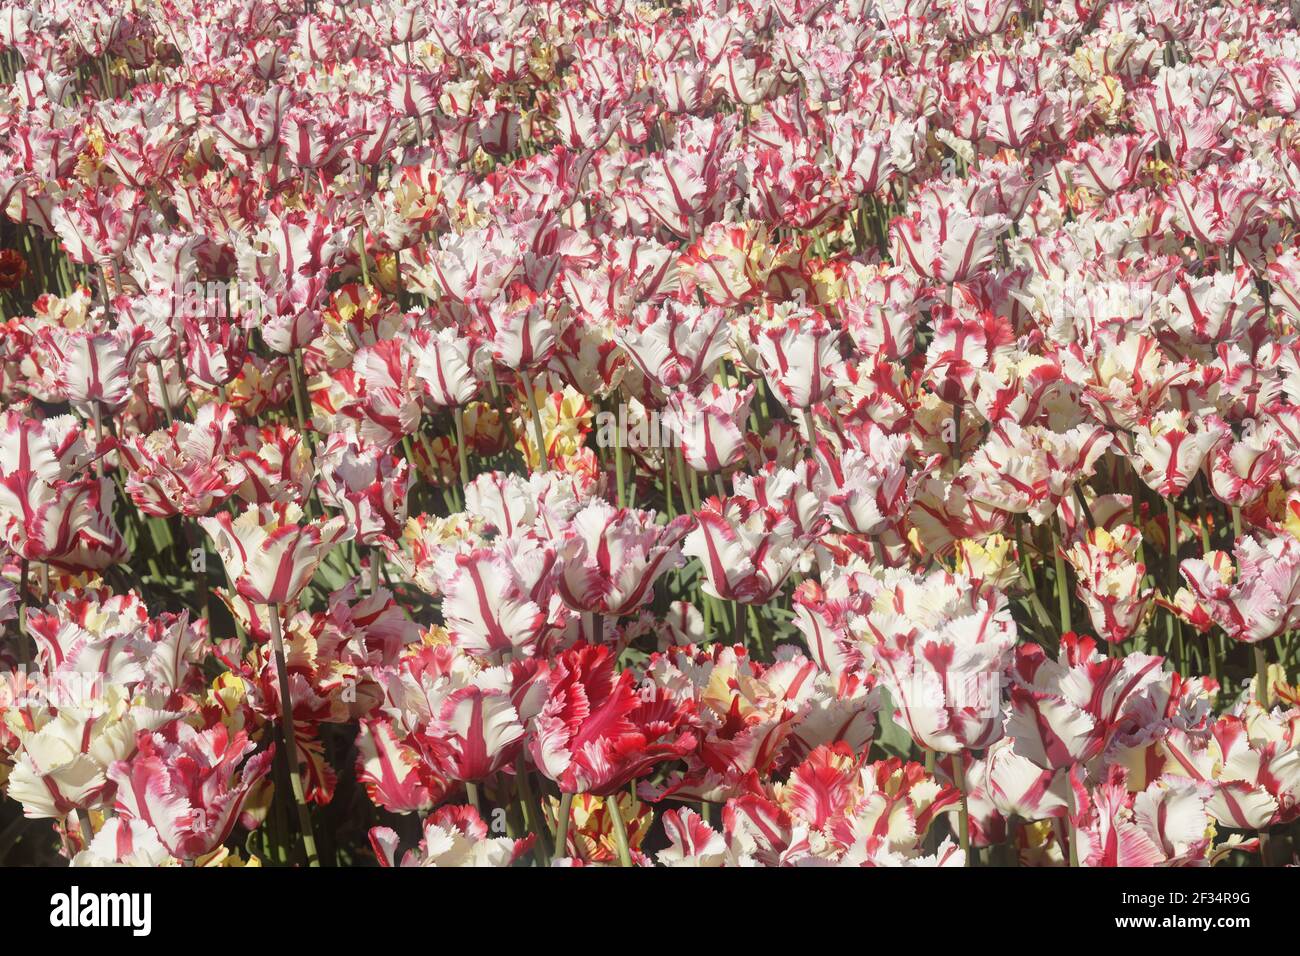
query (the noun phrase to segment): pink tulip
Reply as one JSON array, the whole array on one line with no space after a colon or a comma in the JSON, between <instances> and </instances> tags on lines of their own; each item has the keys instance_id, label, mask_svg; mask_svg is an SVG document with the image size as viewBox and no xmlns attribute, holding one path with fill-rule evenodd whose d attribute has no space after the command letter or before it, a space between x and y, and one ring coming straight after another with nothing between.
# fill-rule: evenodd
<instances>
[{"instance_id":1,"label":"pink tulip","mask_svg":"<svg viewBox=\"0 0 1300 956\"><path fill-rule=\"evenodd\" d=\"M189 861L212 851L228 838L253 787L269 772L274 751L266 749L243 760L255 748L242 732L232 735L221 723L206 731L198 731L183 722L175 722L164 732L141 736L137 755L128 762L121 760L109 768L108 778L117 785L116 807L125 821L138 819L149 824L171 856Z\"/></svg>"}]
</instances>

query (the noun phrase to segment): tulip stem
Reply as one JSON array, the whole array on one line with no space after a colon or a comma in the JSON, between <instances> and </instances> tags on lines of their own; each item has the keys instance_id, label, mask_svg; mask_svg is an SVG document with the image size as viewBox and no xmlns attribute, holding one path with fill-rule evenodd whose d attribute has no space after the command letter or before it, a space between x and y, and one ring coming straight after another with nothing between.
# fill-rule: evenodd
<instances>
[{"instance_id":1,"label":"tulip stem","mask_svg":"<svg viewBox=\"0 0 1300 956\"><path fill-rule=\"evenodd\" d=\"M534 856L540 866L546 866L549 859L548 842L549 834L544 824L544 820L536 794L532 787L531 780L524 755L520 753L516 766L516 777L521 806L525 819L525 826L535 834Z\"/></svg>"},{"instance_id":2,"label":"tulip stem","mask_svg":"<svg viewBox=\"0 0 1300 956\"><path fill-rule=\"evenodd\" d=\"M937 760L936 751L927 748L924 752L924 768L926 776L934 778ZM932 826L925 832L923 843L926 852L931 853L935 851L937 842L936 831Z\"/></svg>"},{"instance_id":3,"label":"tulip stem","mask_svg":"<svg viewBox=\"0 0 1300 956\"><path fill-rule=\"evenodd\" d=\"M169 427L173 424L173 415L166 387L165 374L161 358L156 360L153 364L157 375L159 394L159 402L164 412L167 423Z\"/></svg>"},{"instance_id":4,"label":"tulip stem","mask_svg":"<svg viewBox=\"0 0 1300 956\"><path fill-rule=\"evenodd\" d=\"M1053 631L1053 623L1037 592L1038 586L1029 553L1031 549L1026 547L1019 522L1015 526L1017 549L1022 561L1025 577L1028 583L1027 596L1030 606L1039 622L1043 626L1044 638Z\"/></svg>"},{"instance_id":5,"label":"tulip stem","mask_svg":"<svg viewBox=\"0 0 1300 956\"><path fill-rule=\"evenodd\" d=\"M959 841L965 860L965 866L969 867L973 865L970 850L970 826L968 796L966 786L964 759L962 752L955 752L952 757L954 781L960 793L959 824Z\"/></svg>"},{"instance_id":6,"label":"tulip stem","mask_svg":"<svg viewBox=\"0 0 1300 956\"><path fill-rule=\"evenodd\" d=\"M622 867L629 867L633 865L630 852L627 831L619 806L616 794L605 797L605 804L608 811L619 860Z\"/></svg>"},{"instance_id":7,"label":"tulip stem","mask_svg":"<svg viewBox=\"0 0 1300 956\"><path fill-rule=\"evenodd\" d=\"M1082 488L1078 484L1074 488L1074 494L1081 514L1090 531L1096 529L1096 520L1093 514L1092 509L1084 495Z\"/></svg>"},{"instance_id":8,"label":"tulip stem","mask_svg":"<svg viewBox=\"0 0 1300 956\"><path fill-rule=\"evenodd\" d=\"M88 811L84 808L79 807L76 811L76 814L84 846L83 848L88 848L94 837L94 832Z\"/></svg>"},{"instance_id":9,"label":"tulip stem","mask_svg":"<svg viewBox=\"0 0 1300 956\"><path fill-rule=\"evenodd\" d=\"M671 479L671 463L670 450L666 448L663 452L664 460L663 483L666 511L670 520L676 517L676 510L674 506L673 495L673 483Z\"/></svg>"},{"instance_id":10,"label":"tulip stem","mask_svg":"<svg viewBox=\"0 0 1300 956\"><path fill-rule=\"evenodd\" d=\"M526 401L531 419L540 471L548 471L548 464L543 426L531 379L525 377L524 388Z\"/></svg>"},{"instance_id":11,"label":"tulip stem","mask_svg":"<svg viewBox=\"0 0 1300 956\"><path fill-rule=\"evenodd\" d=\"M289 354L289 364L291 375L291 382L295 411L298 427L304 442L309 440L306 421L302 380L297 351Z\"/></svg>"},{"instance_id":12,"label":"tulip stem","mask_svg":"<svg viewBox=\"0 0 1300 956\"><path fill-rule=\"evenodd\" d=\"M463 416L463 409L460 405L454 408L454 417L456 432L457 449L460 479L462 487L462 495L469 482L468 474L467 451L465 443L465 436Z\"/></svg>"},{"instance_id":13,"label":"tulip stem","mask_svg":"<svg viewBox=\"0 0 1300 956\"><path fill-rule=\"evenodd\" d=\"M416 434L422 450L428 462L428 471L431 483L438 485L447 508L449 515L461 511L462 507L455 487L441 482L441 473L433 446L428 436L421 428L417 427Z\"/></svg>"},{"instance_id":14,"label":"tulip stem","mask_svg":"<svg viewBox=\"0 0 1300 956\"><path fill-rule=\"evenodd\" d=\"M749 625L750 634L753 638L754 642L756 648L762 647L766 653L769 649L766 646L767 642L764 639L761 627L759 622L758 613L753 604L745 604L745 611ZM739 615L741 606L737 603L736 610L736 614Z\"/></svg>"},{"instance_id":15,"label":"tulip stem","mask_svg":"<svg viewBox=\"0 0 1300 956\"><path fill-rule=\"evenodd\" d=\"M616 500L618 507L623 508L625 503L624 492L624 469L622 435L616 435L614 448L615 470Z\"/></svg>"},{"instance_id":16,"label":"tulip stem","mask_svg":"<svg viewBox=\"0 0 1300 956\"><path fill-rule=\"evenodd\" d=\"M1172 498L1166 500L1168 551L1168 598L1172 602L1177 588L1178 574L1178 539L1177 512ZM1176 614L1170 612L1167 617L1170 645L1177 644L1177 658L1180 668L1185 667L1185 653L1181 623ZM1171 645L1170 652L1175 649Z\"/></svg>"},{"instance_id":17,"label":"tulip stem","mask_svg":"<svg viewBox=\"0 0 1300 956\"><path fill-rule=\"evenodd\" d=\"M205 536L194 519L186 520L182 518L182 529L189 546L190 553L187 557L196 576L197 595L201 619L207 622L210 618L209 605L210 596L206 565L206 557ZM197 571L194 568L194 551L200 551Z\"/></svg>"},{"instance_id":18,"label":"tulip stem","mask_svg":"<svg viewBox=\"0 0 1300 956\"><path fill-rule=\"evenodd\" d=\"M18 630L19 638L16 643L16 657L19 664L26 663L29 640L28 615L29 608L34 601L32 596L29 592L29 580L30 572L28 559L24 557L21 561L20 568L18 620ZM48 588L46 588L42 599L49 600Z\"/></svg>"},{"instance_id":19,"label":"tulip stem","mask_svg":"<svg viewBox=\"0 0 1300 956\"><path fill-rule=\"evenodd\" d=\"M567 857L567 839L573 794L566 792L561 794L555 829L555 847L553 861L559 861Z\"/></svg>"},{"instance_id":20,"label":"tulip stem","mask_svg":"<svg viewBox=\"0 0 1300 956\"><path fill-rule=\"evenodd\" d=\"M1261 708L1267 712L1271 698L1271 689L1268 674L1268 663L1265 651L1262 643L1255 643L1253 649L1256 677L1256 696Z\"/></svg>"},{"instance_id":21,"label":"tulip stem","mask_svg":"<svg viewBox=\"0 0 1300 956\"><path fill-rule=\"evenodd\" d=\"M1062 631L1069 632L1073 631L1069 595L1060 535L1055 524L1051 524L1051 531L1056 578L1056 586Z\"/></svg>"},{"instance_id":22,"label":"tulip stem","mask_svg":"<svg viewBox=\"0 0 1300 956\"><path fill-rule=\"evenodd\" d=\"M280 696L281 718L281 735L287 761L292 791L296 803L303 846L309 867L319 867L311 816L305 800L297 753L296 736L281 627L279 604L272 603L268 606L274 658Z\"/></svg>"},{"instance_id":23,"label":"tulip stem","mask_svg":"<svg viewBox=\"0 0 1300 956\"><path fill-rule=\"evenodd\" d=\"M682 453L674 450L669 450L664 453L673 455L675 470L675 477L680 498L683 503L683 513L692 513L698 506L694 501L691 494L689 481L686 476L687 467Z\"/></svg>"}]
</instances>

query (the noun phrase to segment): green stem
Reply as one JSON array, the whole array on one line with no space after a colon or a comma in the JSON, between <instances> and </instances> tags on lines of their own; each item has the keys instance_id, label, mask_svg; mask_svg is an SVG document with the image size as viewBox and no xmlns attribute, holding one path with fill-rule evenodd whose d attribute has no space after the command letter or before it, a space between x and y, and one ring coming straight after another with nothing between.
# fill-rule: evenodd
<instances>
[{"instance_id":1,"label":"green stem","mask_svg":"<svg viewBox=\"0 0 1300 956\"><path fill-rule=\"evenodd\" d=\"M555 847L553 861L559 861L567 857L567 839L573 794L565 792L561 796L555 831Z\"/></svg>"},{"instance_id":2,"label":"green stem","mask_svg":"<svg viewBox=\"0 0 1300 956\"><path fill-rule=\"evenodd\" d=\"M363 285L368 289L370 284L368 272L368 265L365 244L365 228L364 223L357 233L357 249L359 256L363 281Z\"/></svg>"},{"instance_id":3,"label":"green stem","mask_svg":"<svg viewBox=\"0 0 1300 956\"><path fill-rule=\"evenodd\" d=\"M770 649L766 645L756 609L753 604L746 604L745 609L749 626L749 632L756 649L760 649L765 653L770 653ZM739 614L739 605L737 605L737 614Z\"/></svg>"},{"instance_id":4,"label":"green stem","mask_svg":"<svg viewBox=\"0 0 1300 956\"><path fill-rule=\"evenodd\" d=\"M673 483L671 479L671 449L664 449L663 454L664 458L663 481L666 510L669 520L675 519L676 515L673 496Z\"/></svg>"},{"instance_id":5,"label":"green stem","mask_svg":"<svg viewBox=\"0 0 1300 956\"><path fill-rule=\"evenodd\" d=\"M456 406L454 412L459 470L462 489L462 494L469 482L467 456L463 418L463 410L462 406Z\"/></svg>"},{"instance_id":6,"label":"green stem","mask_svg":"<svg viewBox=\"0 0 1300 956\"><path fill-rule=\"evenodd\" d=\"M686 476L687 466L681 453L675 449L667 449L664 454L671 454L674 459L677 485L680 500L683 502L683 513L689 513L695 510L697 506L694 502L690 490L690 484Z\"/></svg>"},{"instance_id":7,"label":"green stem","mask_svg":"<svg viewBox=\"0 0 1300 956\"><path fill-rule=\"evenodd\" d=\"M543 425L535 396L531 379L525 377L524 388L527 404L532 422L536 447L540 470L544 472L549 469Z\"/></svg>"},{"instance_id":8,"label":"green stem","mask_svg":"<svg viewBox=\"0 0 1300 956\"><path fill-rule=\"evenodd\" d=\"M1268 712L1272 694L1268 674L1268 662L1264 648L1261 643L1257 643L1252 646L1254 658L1256 678L1256 697L1262 709Z\"/></svg>"},{"instance_id":9,"label":"green stem","mask_svg":"<svg viewBox=\"0 0 1300 956\"><path fill-rule=\"evenodd\" d=\"M29 608L34 602L33 597L29 592L29 579L30 573L29 562L28 558L22 558L20 566L18 624L18 639L16 643L16 654L17 662L21 664L26 663L28 659L29 631L27 618ZM42 594L42 600L48 601L50 597L47 587Z\"/></svg>"},{"instance_id":10,"label":"green stem","mask_svg":"<svg viewBox=\"0 0 1300 956\"><path fill-rule=\"evenodd\" d=\"M614 448L616 495L616 502L620 508L624 507L624 468L622 435L618 434L616 438Z\"/></svg>"},{"instance_id":11,"label":"green stem","mask_svg":"<svg viewBox=\"0 0 1300 956\"><path fill-rule=\"evenodd\" d=\"M959 837L960 845L965 857L965 864L968 868L973 865L970 853L970 827L968 797L966 785L963 753L957 752L952 755L954 781L960 792L959 827Z\"/></svg>"},{"instance_id":12,"label":"green stem","mask_svg":"<svg viewBox=\"0 0 1300 956\"><path fill-rule=\"evenodd\" d=\"M161 359L157 359L153 364L157 375L159 394L159 400L164 412L167 423L169 427L173 424L173 416L166 388L165 379L165 375Z\"/></svg>"},{"instance_id":13,"label":"green stem","mask_svg":"<svg viewBox=\"0 0 1300 956\"><path fill-rule=\"evenodd\" d=\"M1167 499L1166 504L1168 548L1168 581L1169 595L1171 599L1177 586L1178 578L1177 512L1172 499Z\"/></svg>"},{"instance_id":14,"label":"green stem","mask_svg":"<svg viewBox=\"0 0 1300 956\"><path fill-rule=\"evenodd\" d=\"M524 755L520 753L516 766L516 777L521 805L524 815L526 827L537 836L534 845L534 856L539 866L546 866L549 860L548 839L549 834L543 823L543 815L535 792L532 787L531 780Z\"/></svg>"},{"instance_id":15,"label":"green stem","mask_svg":"<svg viewBox=\"0 0 1300 956\"><path fill-rule=\"evenodd\" d=\"M626 829L617 800L617 794L605 797L605 803L610 818L620 864L623 868L633 866Z\"/></svg>"},{"instance_id":16,"label":"green stem","mask_svg":"<svg viewBox=\"0 0 1300 956\"><path fill-rule=\"evenodd\" d=\"M1069 595L1060 535L1055 524L1051 524L1051 530L1054 562L1056 575L1056 589L1061 622L1063 632L1073 632Z\"/></svg>"},{"instance_id":17,"label":"green stem","mask_svg":"<svg viewBox=\"0 0 1300 956\"><path fill-rule=\"evenodd\" d=\"M320 867L310 812L306 804L298 759L296 737L281 627L279 606L273 603L268 606L269 610L273 651L280 694L281 716L281 736L287 759L292 791L297 808L300 830L307 861L309 867Z\"/></svg>"},{"instance_id":18,"label":"green stem","mask_svg":"<svg viewBox=\"0 0 1300 956\"><path fill-rule=\"evenodd\" d=\"M303 395L302 375L300 370L298 354L295 350L289 357L289 362L295 412L299 430L303 437L304 442L309 440Z\"/></svg>"}]
</instances>

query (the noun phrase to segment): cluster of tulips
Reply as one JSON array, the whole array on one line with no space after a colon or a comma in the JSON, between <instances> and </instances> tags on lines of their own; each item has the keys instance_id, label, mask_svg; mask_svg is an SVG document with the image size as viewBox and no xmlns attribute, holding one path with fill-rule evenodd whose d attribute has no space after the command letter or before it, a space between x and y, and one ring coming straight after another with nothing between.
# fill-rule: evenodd
<instances>
[{"instance_id":1,"label":"cluster of tulips","mask_svg":"<svg viewBox=\"0 0 1300 956\"><path fill-rule=\"evenodd\" d=\"M1290 865L1300 844L1300 4L1261 0L0 0L0 789L0 861L85 865L984 866Z\"/></svg>"}]
</instances>

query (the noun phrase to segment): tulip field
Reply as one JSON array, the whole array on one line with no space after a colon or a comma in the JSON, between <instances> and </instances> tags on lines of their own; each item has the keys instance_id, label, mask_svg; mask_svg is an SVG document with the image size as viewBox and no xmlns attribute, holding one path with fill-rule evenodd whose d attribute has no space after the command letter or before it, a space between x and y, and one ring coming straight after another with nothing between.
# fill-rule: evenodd
<instances>
[{"instance_id":1,"label":"tulip field","mask_svg":"<svg viewBox=\"0 0 1300 956\"><path fill-rule=\"evenodd\" d=\"M0 865L183 867L1285 867L1300 861L1300 1L1210 0L0 0Z\"/></svg>"}]
</instances>

